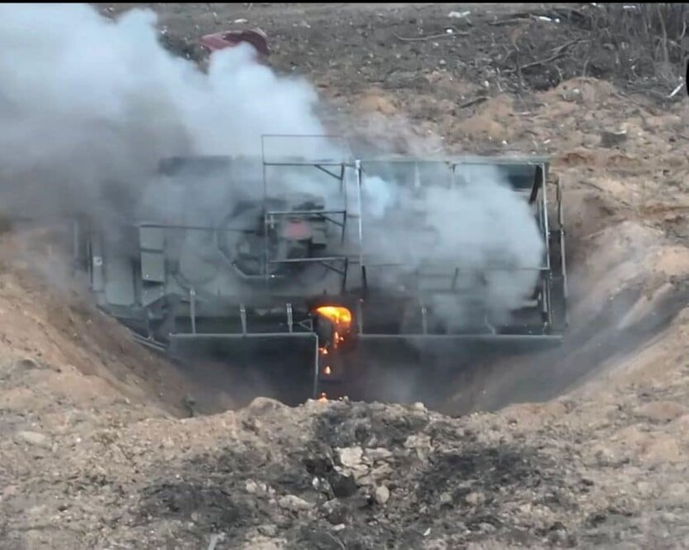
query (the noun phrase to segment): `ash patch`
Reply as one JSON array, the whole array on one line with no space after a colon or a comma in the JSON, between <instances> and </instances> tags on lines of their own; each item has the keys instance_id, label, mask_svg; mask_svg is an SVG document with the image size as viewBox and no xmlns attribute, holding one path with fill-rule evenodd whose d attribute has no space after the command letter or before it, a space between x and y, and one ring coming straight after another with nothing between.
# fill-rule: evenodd
<instances>
[{"instance_id":1,"label":"ash patch","mask_svg":"<svg viewBox=\"0 0 689 550\"><path fill-rule=\"evenodd\" d=\"M329 408L320 415L316 430L318 439L325 442L334 447L348 447L353 445L374 446L384 441L389 447L401 447L409 436L421 433L429 424L429 418L425 409L418 409L406 406L393 406L377 404L348 403Z\"/></svg>"},{"instance_id":2,"label":"ash patch","mask_svg":"<svg viewBox=\"0 0 689 550\"><path fill-rule=\"evenodd\" d=\"M558 536L566 542L574 543L566 534L567 529L561 521L553 521L549 525L522 519L514 512L525 505L542 507L557 514L576 511L576 504L567 491L563 473L555 461L527 446L516 444L487 446L470 442L452 450L440 450L429 457L428 465L415 480L416 489L413 496L424 513L420 523L449 530L463 528L466 540L476 541L497 537L503 541L516 544L537 543L552 532L559 531ZM435 520L435 518L450 518L454 520L448 524L447 519Z\"/></svg>"},{"instance_id":3,"label":"ash patch","mask_svg":"<svg viewBox=\"0 0 689 550\"><path fill-rule=\"evenodd\" d=\"M575 509L565 490L564 473L546 455L523 442L509 441L499 444L485 444L458 421L443 420L420 407L412 407L334 403L317 411L312 422L299 425L301 430L309 430L305 437L282 438L270 445L240 443L191 457L175 465L143 491L137 512L140 528L160 531L162 524L179 539L202 543L204 534L223 532L226 547L249 548L268 537L279 547L329 549L417 548L431 542L453 545L485 540L527 544L555 538L562 544L571 543L566 519Z\"/></svg>"},{"instance_id":4,"label":"ash patch","mask_svg":"<svg viewBox=\"0 0 689 550\"><path fill-rule=\"evenodd\" d=\"M222 448L217 451L196 455L176 466L174 470L146 487L142 493L137 514L140 525L145 525L160 519L178 522L180 527L191 522L200 534L223 532L231 538L245 538L251 529L270 524L286 528L291 527L288 515L281 515L278 501L282 495L304 492L311 488L309 475L298 462L276 456L262 448L246 446L242 450L229 447Z\"/></svg>"}]
</instances>

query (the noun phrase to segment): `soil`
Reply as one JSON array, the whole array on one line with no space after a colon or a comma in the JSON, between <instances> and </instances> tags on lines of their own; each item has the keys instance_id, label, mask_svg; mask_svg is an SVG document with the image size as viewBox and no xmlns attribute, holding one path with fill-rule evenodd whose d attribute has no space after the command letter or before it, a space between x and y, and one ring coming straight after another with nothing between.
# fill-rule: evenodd
<instances>
[{"instance_id":1,"label":"soil","mask_svg":"<svg viewBox=\"0 0 689 550\"><path fill-rule=\"evenodd\" d=\"M190 45L197 36L229 26L259 26L268 33L276 69L305 75L319 87L329 122L344 132L390 137L391 146L416 151L537 152L550 154L564 187L572 311L567 342L560 348L511 358L475 357L435 367L436 394L410 393L429 405L311 401L292 408L265 396L251 400L229 372L221 385L212 365L182 368L131 341L123 329L95 309L47 229L14 227L0 242L0 549L361 549L548 548L552 547L659 548L689 547L689 490L685 482L689 460L689 293L688 152L686 92L660 102L675 86L649 75L643 90L597 43L578 14L593 8L568 4L558 23L537 18L563 6L447 4L144 4L158 11L168 46L181 55L199 55ZM606 144L605 132L627 131L621 144ZM97 5L112 16L135 4ZM510 44L517 44L522 74L519 78ZM526 68L555 54L555 60Z\"/></svg>"}]
</instances>

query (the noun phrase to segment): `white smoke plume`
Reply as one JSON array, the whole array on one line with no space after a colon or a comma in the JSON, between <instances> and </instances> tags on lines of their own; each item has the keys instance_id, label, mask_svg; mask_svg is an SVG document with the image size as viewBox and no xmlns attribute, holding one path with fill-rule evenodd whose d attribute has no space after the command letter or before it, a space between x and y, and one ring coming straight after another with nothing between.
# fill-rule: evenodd
<instances>
[{"instance_id":1,"label":"white smoke plume","mask_svg":"<svg viewBox=\"0 0 689 550\"><path fill-rule=\"evenodd\" d=\"M412 285L417 271L429 285L429 289L450 289L453 284L461 291L458 295L430 293L434 312L451 329L480 325L481 319L471 318L481 310L471 311L471 301L487 306L489 317L499 323L509 322L509 312L522 306L524 301L531 298L543 262L544 244L530 206L523 196L517 194L497 167L486 165L464 166L461 185L447 186L450 170L439 162L431 172L416 178L421 184L420 192L408 183L373 176L364 179L364 195L368 198L365 213L368 229L365 235L365 250L375 279L376 273L375 264L379 264L377 284L390 288L406 278Z\"/></svg>"},{"instance_id":2,"label":"white smoke plume","mask_svg":"<svg viewBox=\"0 0 689 550\"><path fill-rule=\"evenodd\" d=\"M172 56L159 44L155 14L147 10L131 10L112 22L87 4L3 4L0 9L0 177L4 188L3 202L25 215L62 214L77 207L90 209L100 205L102 214L132 191L139 191L155 171L161 158L179 155L260 155L262 134L323 134L323 128L313 112L318 94L303 80L276 76L272 70L255 62L255 52L249 44L214 53L206 75L191 62ZM166 195L156 192L156 201L164 209Z\"/></svg>"},{"instance_id":3,"label":"white smoke plume","mask_svg":"<svg viewBox=\"0 0 689 550\"><path fill-rule=\"evenodd\" d=\"M0 209L22 217L54 217L76 212L99 216L104 225L113 220L133 195L159 217L192 207L189 196L154 178L160 159L181 155L242 155L261 158L262 134L322 135L326 132L315 113L318 97L313 87L301 79L281 76L255 61L255 52L248 44L214 53L206 74L192 63L169 54L159 43L154 12L133 9L112 22L87 4L2 4L0 12ZM366 254L380 262L401 260L413 268L426 260L460 263L470 271L481 272L498 261L520 268L540 266L542 243L529 208L490 172L459 190L431 189L419 203L428 231L421 231L408 212L396 218L382 215L394 204L412 205L411 195L393 179L368 178L366 187L371 225L366 230ZM494 311L506 313L532 291L535 272L507 271L488 274L488 298ZM234 190L226 190L226 181L206 181L193 197L201 213L232 201ZM238 180L245 188L240 192L255 193L262 184L261 170L247 169ZM325 191L296 169L288 184L291 189ZM323 142L314 142L299 151L309 157L342 155L335 146L322 151ZM447 317L459 318L457 306L441 299L437 308L448 310ZM276 145L271 154L287 153Z\"/></svg>"}]
</instances>

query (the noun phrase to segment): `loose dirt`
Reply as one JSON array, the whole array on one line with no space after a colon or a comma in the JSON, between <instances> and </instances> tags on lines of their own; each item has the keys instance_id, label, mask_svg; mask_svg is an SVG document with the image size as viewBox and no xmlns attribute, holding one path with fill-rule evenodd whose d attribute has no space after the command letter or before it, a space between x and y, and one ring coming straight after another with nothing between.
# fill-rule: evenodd
<instances>
[{"instance_id":1,"label":"loose dirt","mask_svg":"<svg viewBox=\"0 0 689 550\"><path fill-rule=\"evenodd\" d=\"M569 4L569 22L520 17L525 5L333 4L156 4L170 49L193 56L192 39L243 19L268 31L274 52L271 61L279 70L302 73L317 83L333 125L347 112L357 134L395 135L391 147L408 150L548 152L564 186L572 310L568 338L562 348L509 359L482 358L443 366L434 373L439 390L423 404L306 403L292 408L268 398L249 399L229 372L225 380L175 365L131 341L121 327L95 310L48 231L16 228L1 235L0 250L0 547L10 549L304 549L581 547L632 548L689 548L689 496L685 481L689 456L689 312L689 277L686 106L681 96L662 103L625 85L624 72L610 67L607 50L589 61L579 49L538 70L524 69L558 47L586 48L587 32ZM606 146L604 132L627 131L623 143ZM517 75L511 43L520 44L522 79ZM98 5L111 15L135 5ZM471 12L468 17L449 17L449 11Z\"/></svg>"}]
</instances>

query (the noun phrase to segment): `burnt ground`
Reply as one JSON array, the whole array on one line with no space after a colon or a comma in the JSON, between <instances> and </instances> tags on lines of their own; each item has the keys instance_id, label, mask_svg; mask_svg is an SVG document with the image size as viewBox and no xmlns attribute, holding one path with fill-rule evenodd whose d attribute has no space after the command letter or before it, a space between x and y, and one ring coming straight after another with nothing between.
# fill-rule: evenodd
<instances>
[{"instance_id":1,"label":"burnt ground","mask_svg":"<svg viewBox=\"0 0 689 550\"><path fill-rule=\"evenodd\" d=\"M289 407L265 398L232 412L247 399L225 375L197 382L128 341L124 333L90 306L76 291L51 288L41 281L41 269L55 272L55 264L28 266L12 234L0 241L0 549L188 549L375 548L426 549L538 547L689 548L689 495L685 482L689 460L689 383L685 281L689 270L686 178L689 173L684 95L665 100L677 83L679 65L672 57L669 77L654 64L625 62L647 46L641 39L628 47L610 24L608 33L591 32L593 7L575 4L552 6L380 4L156 4L169 48L181 54L197 55L190 45L199 35L233 25L259 26L268 32L274 52L270 62L281 71L304 75L316 83L330 112L352 115L354 122L402 120L402 137L433 136L449 149L548 151L566 183L566 211L571 249L572 341L562 350L492 362L465 374L447 370L445 415L416 406L331 402ZM189 418L182 399L190 392L214 414ZM626 129L626 141L612 148L601 144L602 132ZM110 15L134 5L99 5ZM450 12L470 11L469 17L449 17Z\"/></svg>"},{"instance_id":2,"label":"burnt ground","mask_svg":"<svg viewBox=\"0 0 689 550\"><path fill-rule=\"evenodd\" d=\"M431 420L426 412L415 410L402 417L385 410L349 403L329 410L317 419L312 439L293 447L286 441L276 441L283 449L281 459L251 446L239 450L230 446L193 458L179 465L180 482L158 481L145 489L138 514L180 521L193 521L204 531L221 531L234 538L271 523L279 528L289 548L398 548L400 539L413 546L421 544L427 530L450 535L458 543L481 540L499 533L505 541L532 544L565 527L560 521L546 526L523 524L503 511L527 498L554 504L565 518L576 506L564 491L566 473L549 457L521 440L498 445L481 443L475 434L465 433L451 424ZM395 502L385 502L378 484L385 480L387 488L396 493ZM283 496L292 494L301 500L291 514ZM254 477L257 465L261 470L258 492L248 479ZM305 526L298 518L310 510L311 523ZM342 452L352 453L354 464L340 458ZM442 449L432 447L434 440L443 442ZM345 526L333 535L333 525ZM359 469L348 473L347 464Z\"/></svg>"}]
</instances>

